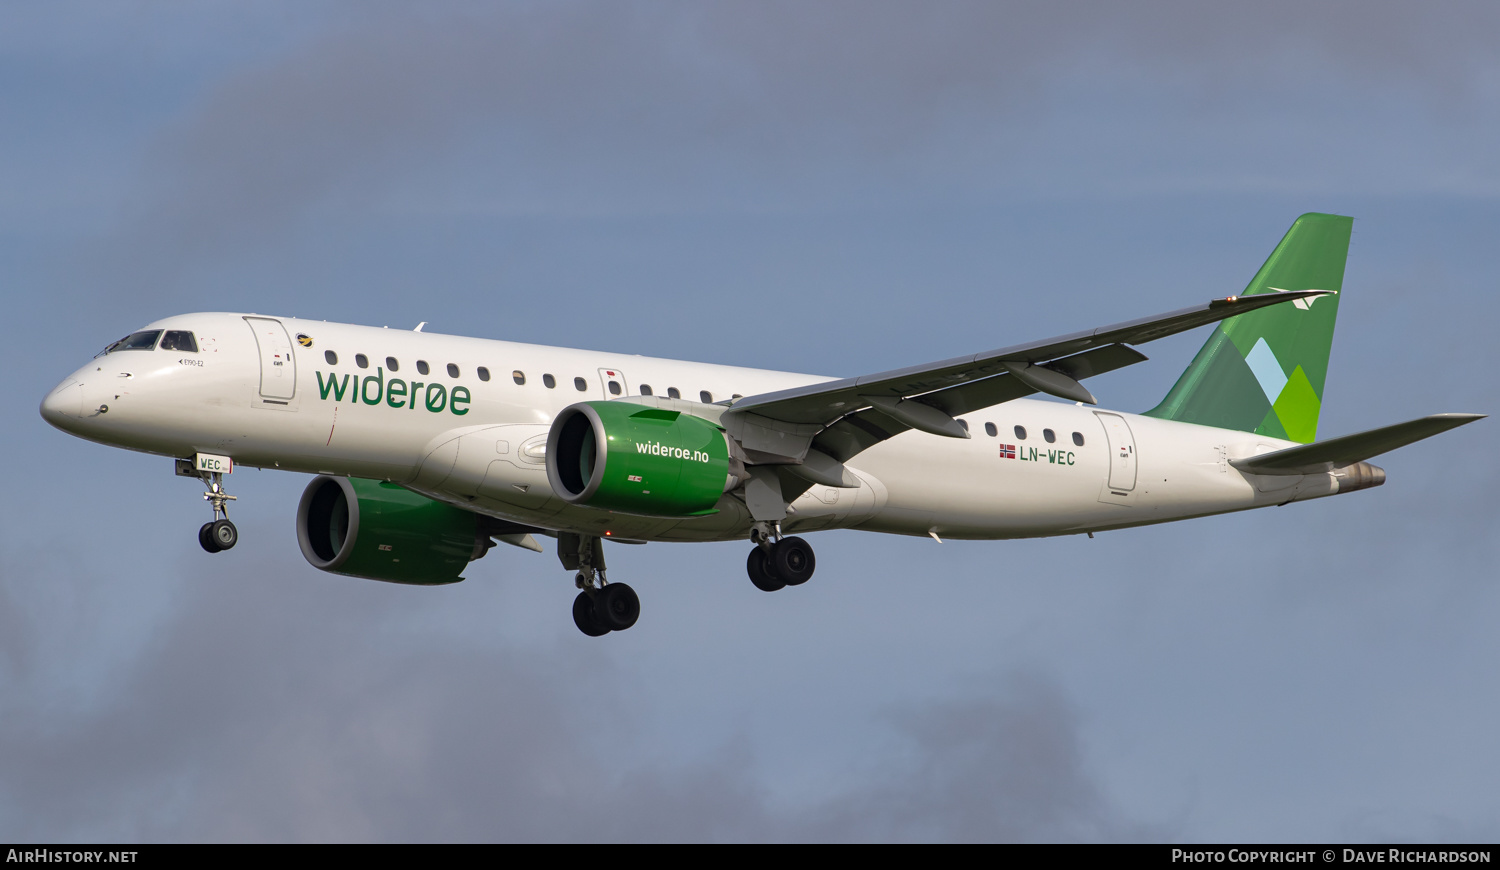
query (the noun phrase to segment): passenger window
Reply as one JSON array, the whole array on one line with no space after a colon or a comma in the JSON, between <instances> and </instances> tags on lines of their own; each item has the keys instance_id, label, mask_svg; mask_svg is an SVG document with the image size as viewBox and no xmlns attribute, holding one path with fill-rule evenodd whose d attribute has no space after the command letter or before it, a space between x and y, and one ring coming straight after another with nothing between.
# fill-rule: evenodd
<instances>
[{"instance_id":1,"label":"passenger window","mask_svg":"<svg viewBox=\"0 0 1500 870\"><path fill-rule=\"evenodd\" d=\"M360 353L355 356L356 365L362 369L368 368L368 359L365 354Z\"/></svg>"},{"instance_id":2,"label":"passenger window","mask_svg":"<svg viewBox=\"0 0 1500 870\"><path fill-rule=\"evenodd\" d=\"M523 372L519 370L514 370L512 374L513 380L517 385L524 385L526 381L526 378Z\"/></svg>"},{"instance_id":3,"label":"passenger window","mask_svg":"<svg viewBox=\"0 0 1500 870\"><path fill-rule=\"evenodd\" d=\"M337 365L337 354L331 350L326 350L324 355L327 363L329 366Z\"/></svg>"},{"instance_id":4,"label":"passenger window","mask_svg":"<svg viewBox=\"0 0 1500 870\"><path fill-rule=\"evenodd\" d=\"M1074 445L1081 447L1085 445L1084 436L1079 432L1072 432L1072 438Z\"/></svg>"},{"instance_id":5,"label":"passenger window","mask_svg":"<svg viewBox=\"0 0 1500 870\"><path fill-rule=\"evenodd\" d=\"M967 432L969 431L969 424L967 420L963 419L959 419L958 422L961 427Z\"/></svg>"},{"instance_id":6,"label":"passenger window","mask_svg":"<svg viewBox=\"0 0 1500 870\"><path fill-rule=\"evenodd\" d=\"M160 345L161 349L185 352L198 353L198 348L193 333L186 331L167 331L164 336Z\"/></svg>"},{"instance_id":7,"label":"passenger window","mask_svg":"<svg viewBox=\"0 0 1500 870\"><path fill-rule=\"evenodd\" d=\"M712 404L713 400L711 392L704 390L706 391L700 391L700 399L703 404Z\"/></svg>"},{"instance_id":8,"label":"passenger window","mask_svg":"<svg viewBox=\"0 0 1500 870\"><path fill-rule=\"evenodd\" d=\"M1019 440L1026 440L1027 434L1025 427L1017 424L1014 428L1015 437Z\"/></svg>"},{"instance_id":9,"label":"passenger window","mask_svg":"<svg viewBox=\"0 0 1500 870\"><path fill-rule=\"evenodd\" d=\"M488 382L490 379L490 373L487 367L481 367L483 366L477 368L476 372L479 379L484 382Z\"/></svg>"},{"instance_id":10,"label":"passenger window","mask_svg":"<svg viewBox=\"0 0 1500 870\"><path fill-rule=\"evenodd\" d=\"M669 387L668 392L668 396L673 399L680 399L681 395L679 390L674 387Z\"/></svg>"},{"instance_id":11,"label":"passenger window","mask_svg":"<svg viewBox=\"0 0 1500 870\"><path fill-rule=\"evenodd\" d=\"M423 375L428 375L430 371L428 363L424 360L417 360L416 366L419 373Z\"/></svg>"},{"instance_id":12,"label":"passenger window","mask_svg":"<svg viewBox=\"0 0 1500 870\"><path fill-rule=\"evenodd\" d=\"M460 368L455 364L450 363L445 367L450 378L458 378L460 375Z\"/></svg>"},{"instance_id":13,"label":"passenger window","mask_svg":"<svg viewBox=\"0 0 1500 870\"><path fill-rule=\"evenodd\" d=\"M652 396L653 392L652 387L648 384L642 384L640 387L641 395L646 396Z\"/></svg>"},{"instance_id":14,"label":"passenger window","mask_svg":"<svg viewBox=\"0 0 1500 870\"><path fill-rule=\"evenodd\" d=\"M556 384L556 380L552 374L543 374L543 383L546 388L551 389L555 388Z\"/></svg>"},{"instance_id":15,"label":"passenger window","mask_svg":"<svg viewBox=\"0 0 1500 870\"><path fill-rule=\"evenodd\" d=\"M1049 428L1043 430L1043 434L1044 440L1048 443L1055 443L1056 439L1055 432Z\"/></svg>"},{"instance_id":16,"label":"passenger window","mask_svg":"<svg viewBox=\"0 0 1500 870\"><path fill-rule=\"evenodd\" d=\"M620 385L617 381L611 380L608 383L608 387L611 394L617 396L621 395L622 389Z\"/></svg>"},{"instance_id":17,"label":"passenger window","mask_svg":"<svg viewBox=\"0 0 1500 870\"><path fill-rule=\"evenodd\" d=\"M573 381L575 387L578 391L583 392L587 390L587 381L581 377L575 377Z\"/></svg>"},{"instance_id":18,"label":"passenger window","mask_svg":"<svg viewBox=\"0 0 1500 870\"><path fill-rule=\"evenodd\" d=\"M985 424L985 431L988 436L995 437L999 434L996 425L990 421Z\"/></svg>"},{"instance_id":19,"label":"passenger window","mask_svg":"<svg viewBox=\"0 0 1500 870\"><path fill-rule=\"evenodd\" d=\"M386 357L385 362L388 371L395 372L399 370L399 362L393 357Z\"/></svg>"}]
</instances>

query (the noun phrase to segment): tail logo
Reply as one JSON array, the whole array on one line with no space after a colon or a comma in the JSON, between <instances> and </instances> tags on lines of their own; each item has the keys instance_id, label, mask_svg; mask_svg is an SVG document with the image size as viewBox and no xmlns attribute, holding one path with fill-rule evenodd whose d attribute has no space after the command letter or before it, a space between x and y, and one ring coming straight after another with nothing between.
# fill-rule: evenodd
<instances>
[{"instance_id":1,"label":"tail logo","mask_svg":"<svg viewBox=\"0 0 1500 870\"><path fill-rule=\"evenodd\" d=\"M1273 406L1289 380L1276 356L1263 337L1258 339L1252 350L1244 359L1268 400Z\"/></svg>"},{"instance_id":2,"label":"tail logo","mask_svg":"<svg viewBox=\"0 0 1500 870\"><path fill-rule=\"evenodd\" d=\"M1313 304L1320 299L1326 297L1318 297L1300 298L1292 301L1294 307L1303 310L1310 310ZM1268 287L1267 289L1280 293L1293 292L1282 288ZM1331 293L1336 296L1339 291L1326 291ZM1308 288L1312 290L1317 288Z\"/></svg>"}]
</instances>

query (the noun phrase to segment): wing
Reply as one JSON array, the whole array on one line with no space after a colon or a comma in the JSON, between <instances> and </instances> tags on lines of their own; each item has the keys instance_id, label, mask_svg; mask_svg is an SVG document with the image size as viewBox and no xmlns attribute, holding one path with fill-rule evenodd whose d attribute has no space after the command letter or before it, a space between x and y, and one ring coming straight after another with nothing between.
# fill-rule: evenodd
<instances>
[{"instance_id":1,"label":"wing","mask_svg":"<svg viewBox=\"0 0 1500 870\"><path fill-rule=\"evenodd\" d=\"M912 428L949 437L969 437L956 416L1038 392L1093 404L1095 399L1079 382L1085 378L1146 360L1144 355L1130 347L1272 305L1323 295L1328 291L1310 290L1215 299L1202 305L1031 343L885 372L747 397L738 401L722 415L722 423L745 448L750 463L785 465L808 481L826 483L843 478L843 485L857 485L817 454L832 458L834 467L876 443Z\"/></svg>"}]
</instances>

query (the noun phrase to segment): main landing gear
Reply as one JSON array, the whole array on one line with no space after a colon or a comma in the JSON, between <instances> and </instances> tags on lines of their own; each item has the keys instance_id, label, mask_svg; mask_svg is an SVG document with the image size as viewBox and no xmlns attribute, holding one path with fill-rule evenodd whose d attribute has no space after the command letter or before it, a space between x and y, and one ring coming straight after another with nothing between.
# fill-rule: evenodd
<instances>
[{"instance_id":1,"label":"main landing gear","mask_svg":"<svg viewBox=\"0 0 1500 870\"><path fill-rule=\"evenodd\" d=\"M762 591L773 592L788 586L801 585L811 578L815 569L815 557L811 546L801 537L781 537L779 523L758 522L751 530L750 537L755 546L747 560L747 572L753 584Z\"/></svg>"},{"instance_id":2,"label":"main landing gear","mask_svg":"<svg viewBox=\"0 0 1500 870\"><path fill-rule=\"evenodd\" d=\"M204 499L210 503L215 519L203 525L198 534L199 543L208 553L215 553L233 548L238 540L237 529L227 517L227 501L237 500L235 496L229 495L223 490L222 473L214 472L199 475L209 489L204 494Z\"/></svg>"},{"instance_id":3,"label":"main landing gear","mask_svg":"<svg viewBox=\"0 0 1500 870\"><path fill-rule=\"evenodd\" d=\"M576 626L585 636L598 637L613 631L622 631L634 626L640 614L639 598L631 587L623 583L607 582L602 538L566 533L558 535L558 552L564 568L577 571L574 583L580 590L574 601L572 611Z\"/></svg>"}]
</instances>

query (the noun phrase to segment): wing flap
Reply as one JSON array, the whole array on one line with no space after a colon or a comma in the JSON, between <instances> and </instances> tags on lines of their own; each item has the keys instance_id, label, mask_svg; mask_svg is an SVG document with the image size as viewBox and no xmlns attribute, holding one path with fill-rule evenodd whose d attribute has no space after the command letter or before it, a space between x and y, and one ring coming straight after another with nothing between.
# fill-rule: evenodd
<instances>
[{"instance_id":1,"label":"wing flap","mask_svg":"<svg viewBox=\"0 0 1500 870\"><path fill-rule=\"evenodd\" d=\"M1244 472L1267 475L1289 475L1327 472L1365 460L1486 417L1480 414L1446 413L1430 416L1337 438L1231 461L1231 465Z\"/></svg>"}]
</instances>

